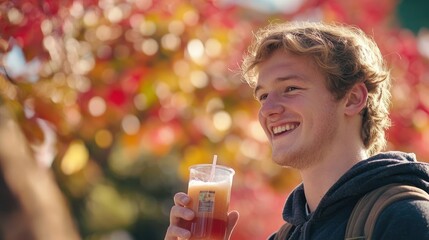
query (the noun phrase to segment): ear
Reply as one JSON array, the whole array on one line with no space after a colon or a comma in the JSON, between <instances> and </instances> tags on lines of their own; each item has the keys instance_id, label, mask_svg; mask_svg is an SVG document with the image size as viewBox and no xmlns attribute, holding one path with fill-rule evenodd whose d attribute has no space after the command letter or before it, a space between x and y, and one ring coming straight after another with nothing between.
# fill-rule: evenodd
<instances>
[{"instance_id":1,"label":"ear","mask_svg":"<svg viewBox=\"0 0 429 240\"><path fill-rule=\"evenodd\" d=\"M353 116L360 113L366 106L368 94L368 91L364 83L356 83L350 90L346 95L345 98L345 114L348 116Z\"/></svg>"}]
</instances>

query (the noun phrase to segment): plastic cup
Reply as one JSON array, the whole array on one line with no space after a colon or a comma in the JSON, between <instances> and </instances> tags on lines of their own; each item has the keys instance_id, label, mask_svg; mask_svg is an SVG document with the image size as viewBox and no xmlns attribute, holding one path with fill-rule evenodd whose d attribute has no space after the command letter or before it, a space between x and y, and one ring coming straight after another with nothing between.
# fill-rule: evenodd
<instances>
[{"instance_id":1,"label":"plastic cup","mask_svg":"<svg viewBox=\"0 0 429 240\"><path fill-rule=\"evenodd\" d=\"M233 176L235 172L232 168L216 165L215 171L213 176L211 176L212 164L199 164L190 167L190 176L188 188L188 194L192 200L187 206L188 208L192 208L196 215L193 221L189 221L187 224L187 228L191 231L191 240L224 240L226 234L227 216L230 199Z\"/></svg>"}]
</instances>

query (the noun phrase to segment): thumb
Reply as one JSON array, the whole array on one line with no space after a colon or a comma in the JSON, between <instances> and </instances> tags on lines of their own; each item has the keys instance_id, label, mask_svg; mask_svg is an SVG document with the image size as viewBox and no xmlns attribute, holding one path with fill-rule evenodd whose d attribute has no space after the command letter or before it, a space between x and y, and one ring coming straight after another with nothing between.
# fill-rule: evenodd
<instances>
[{"instance_id":1,"label":"thumb","mask_svg":"<svg viewBox=\"0 0 429 240\"><path fill-rule=\"evenodd\" d=\"M237 223L239 218L239 214L237 210L236 212L235 210L228 213L227 224L227 238L225 239L230 239L231 234Z\"/></svg>"}]
</instances>

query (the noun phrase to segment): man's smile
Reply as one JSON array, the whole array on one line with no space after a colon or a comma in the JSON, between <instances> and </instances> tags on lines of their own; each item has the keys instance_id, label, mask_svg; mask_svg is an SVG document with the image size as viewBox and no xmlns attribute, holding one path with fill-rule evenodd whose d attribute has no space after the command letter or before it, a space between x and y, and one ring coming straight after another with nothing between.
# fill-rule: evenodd
<instances>
[{"instance_id":1,"label":"man's smile","mask_svg":"<svg viewBox=\"0 0 429 240\"><path fill-rule=\"evenodd\" d=\"M294 129L299 126L299 123L288 123L283 125L272 127L272 132L275 134L273 135L278 135L282 133L290 131Z\"/></svg>"}]
</instances>

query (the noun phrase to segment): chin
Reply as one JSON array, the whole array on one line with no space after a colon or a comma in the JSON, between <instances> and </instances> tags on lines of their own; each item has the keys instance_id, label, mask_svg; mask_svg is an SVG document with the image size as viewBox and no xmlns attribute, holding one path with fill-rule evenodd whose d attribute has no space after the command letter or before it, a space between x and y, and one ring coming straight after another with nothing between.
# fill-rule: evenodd
<instances>
[{"instance_id":1,"label":"chin","mask_svg":"<svg viewBox=\"0 0 429 240\"><path fill-rule=\"evenodd\" d=\"M284 154L276 153L273 152L272 156L272 160L277 164L284 167L295 167L296 164L293 162L296 162L296 160L293 160L288 154Z\"/></svg>"},{"instance_id":2,"label":"chin","mask_svg":"<svg viewBox=\"0 0 429 240\"><path fill-rule=\"evenodd\" d=\"M272 160L277 164L280 166L285 167L290 167L299 170L308 167L309 163L309 161L300 154L296 152L277 152L273 151L272 156Z\"/></svg>"}]
</instances>

